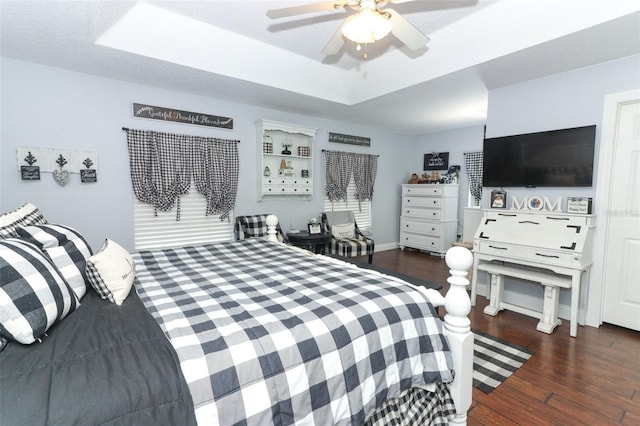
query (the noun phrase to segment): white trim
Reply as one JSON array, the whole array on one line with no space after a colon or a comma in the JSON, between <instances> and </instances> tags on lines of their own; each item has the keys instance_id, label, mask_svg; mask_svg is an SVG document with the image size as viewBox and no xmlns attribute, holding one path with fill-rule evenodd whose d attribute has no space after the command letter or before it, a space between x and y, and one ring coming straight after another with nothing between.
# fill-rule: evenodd
<instances>
[{"instance_id":1,"label":"white trim","mask_svg":"<svg viewBox=\"0 0 640 426\"><path fill-rule=\"evenodd\" d=\"M586 325L597 327L603 323L604 297L604 265L606 264L608 251L606 246L609 223L610 188L612 181L614 146L618 111L621 104L640 99L640 90L632 90L623 92L606 95L604 101L604 110L602 124L598 162L598 170L596 192L596 209L597 225L595 229L593 247L593 259L598 260L593 263L589 285L588 306L586 318Z\"/></svg>"}]
</instances>

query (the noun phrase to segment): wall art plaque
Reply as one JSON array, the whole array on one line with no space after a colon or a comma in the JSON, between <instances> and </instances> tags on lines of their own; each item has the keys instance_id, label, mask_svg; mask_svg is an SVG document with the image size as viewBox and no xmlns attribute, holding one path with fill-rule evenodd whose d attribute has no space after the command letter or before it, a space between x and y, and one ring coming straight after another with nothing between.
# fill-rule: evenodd
<instances>
[{"instance_id":1,"label":"wall art plaque","mask_svg":"<svg viewBox=\"0 0 640 426\"><path fill-rule=\"evenodd\" d=\"M133 102L133 116L137 118L155 119L165 121L213 127L228 129L233 129L233 118L182 110L168 108L137 103Z\"/></svg>"}]
</instances>

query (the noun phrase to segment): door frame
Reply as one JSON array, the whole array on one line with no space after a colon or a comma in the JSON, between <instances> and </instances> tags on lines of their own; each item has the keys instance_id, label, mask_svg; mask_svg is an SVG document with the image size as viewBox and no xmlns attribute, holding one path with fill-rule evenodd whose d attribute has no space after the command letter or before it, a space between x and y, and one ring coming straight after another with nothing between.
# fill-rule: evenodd
<instances>
[{"instance_id":1,"label":"door frame","mask_svg":"<svg viewBox=\"0 0 640 426\"><path fill-rule=\"evenodd\" d=\"M610 207L611 202L610 198L613 169L613 161L615 148L617 119L620 105L640 99L640 89L628 91L610 94L605 96L598 162L595 206L596 220L593 247L593 259L602 259L594 262L591 271L588 306L586 321L587 325L599 326L603 323L604 307L604 280L605 266L609 254L607 239L609 233Z\"/></svg>"}]
</instances>

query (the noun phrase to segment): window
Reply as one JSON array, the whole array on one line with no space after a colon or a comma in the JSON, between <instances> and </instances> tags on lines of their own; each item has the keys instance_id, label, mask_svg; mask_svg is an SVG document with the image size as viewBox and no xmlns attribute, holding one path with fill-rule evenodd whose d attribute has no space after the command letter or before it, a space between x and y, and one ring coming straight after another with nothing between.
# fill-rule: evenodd
<instances>
[{"instance_id":1,"label":"window","mask_svg":"<svg viewBox=\"0 0 640 426\"><path fill-rule=\"evenodd\" d=\"M176 222L176 209L167 212L159 211L155 217L153 206L140 202L134 196L134 244L136 250L171 247L233 240L233 214L230 214L231 221L221 220L219 215L205 216L206 206L205 198L196 191L194 184L187 195L180 198L181 208L181 220Z\"/></svg>"},{"instance_id":2,"label":"window","mask_svg":"<svg viewBox=\"0 0 640 426\"><path fill-rule=\"evenodd\" d=\"M371 226L371 200L366 200L361 203L361 212L359 208L358 202L355 198L355 184L352 178L347 187L347 202L342 200L333 202L329 201L325 193L324 198L323 211L336 211L349 210L353 211L358 227L361 231L368 231Z\"/></svg>"}]
</instances>

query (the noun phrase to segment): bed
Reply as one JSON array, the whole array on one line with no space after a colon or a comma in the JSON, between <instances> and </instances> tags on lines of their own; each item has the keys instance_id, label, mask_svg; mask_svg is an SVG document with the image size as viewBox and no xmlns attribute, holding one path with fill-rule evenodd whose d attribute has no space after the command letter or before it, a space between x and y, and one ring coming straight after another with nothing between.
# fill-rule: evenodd
<instances>
[{"instance_id":1,"label":"bed","mask_svg":"<svg viewBox=\"0 0 640 426\"><path fill-rule=\"evenodd\" d=\"M131 256L136 265L134 286L118 305L103 297L99 288L88 287L77 308L47 330L40 341L28 345L12 342L0 353L0 418L3 424L74 424L269 425L302 424L317 425L387 424L403 417L405 424L464 424L471 399L472 337L467 316L471 306L465 290L467 269L471 264L471 253L462 247L452 248L446 258L452 274L446 298L388 275L362 269L347 263L262 238L234 242L137 252ZM436 312L437 305L444 305L448 311L443 324Z\"/></svg>"}]
</instances>

